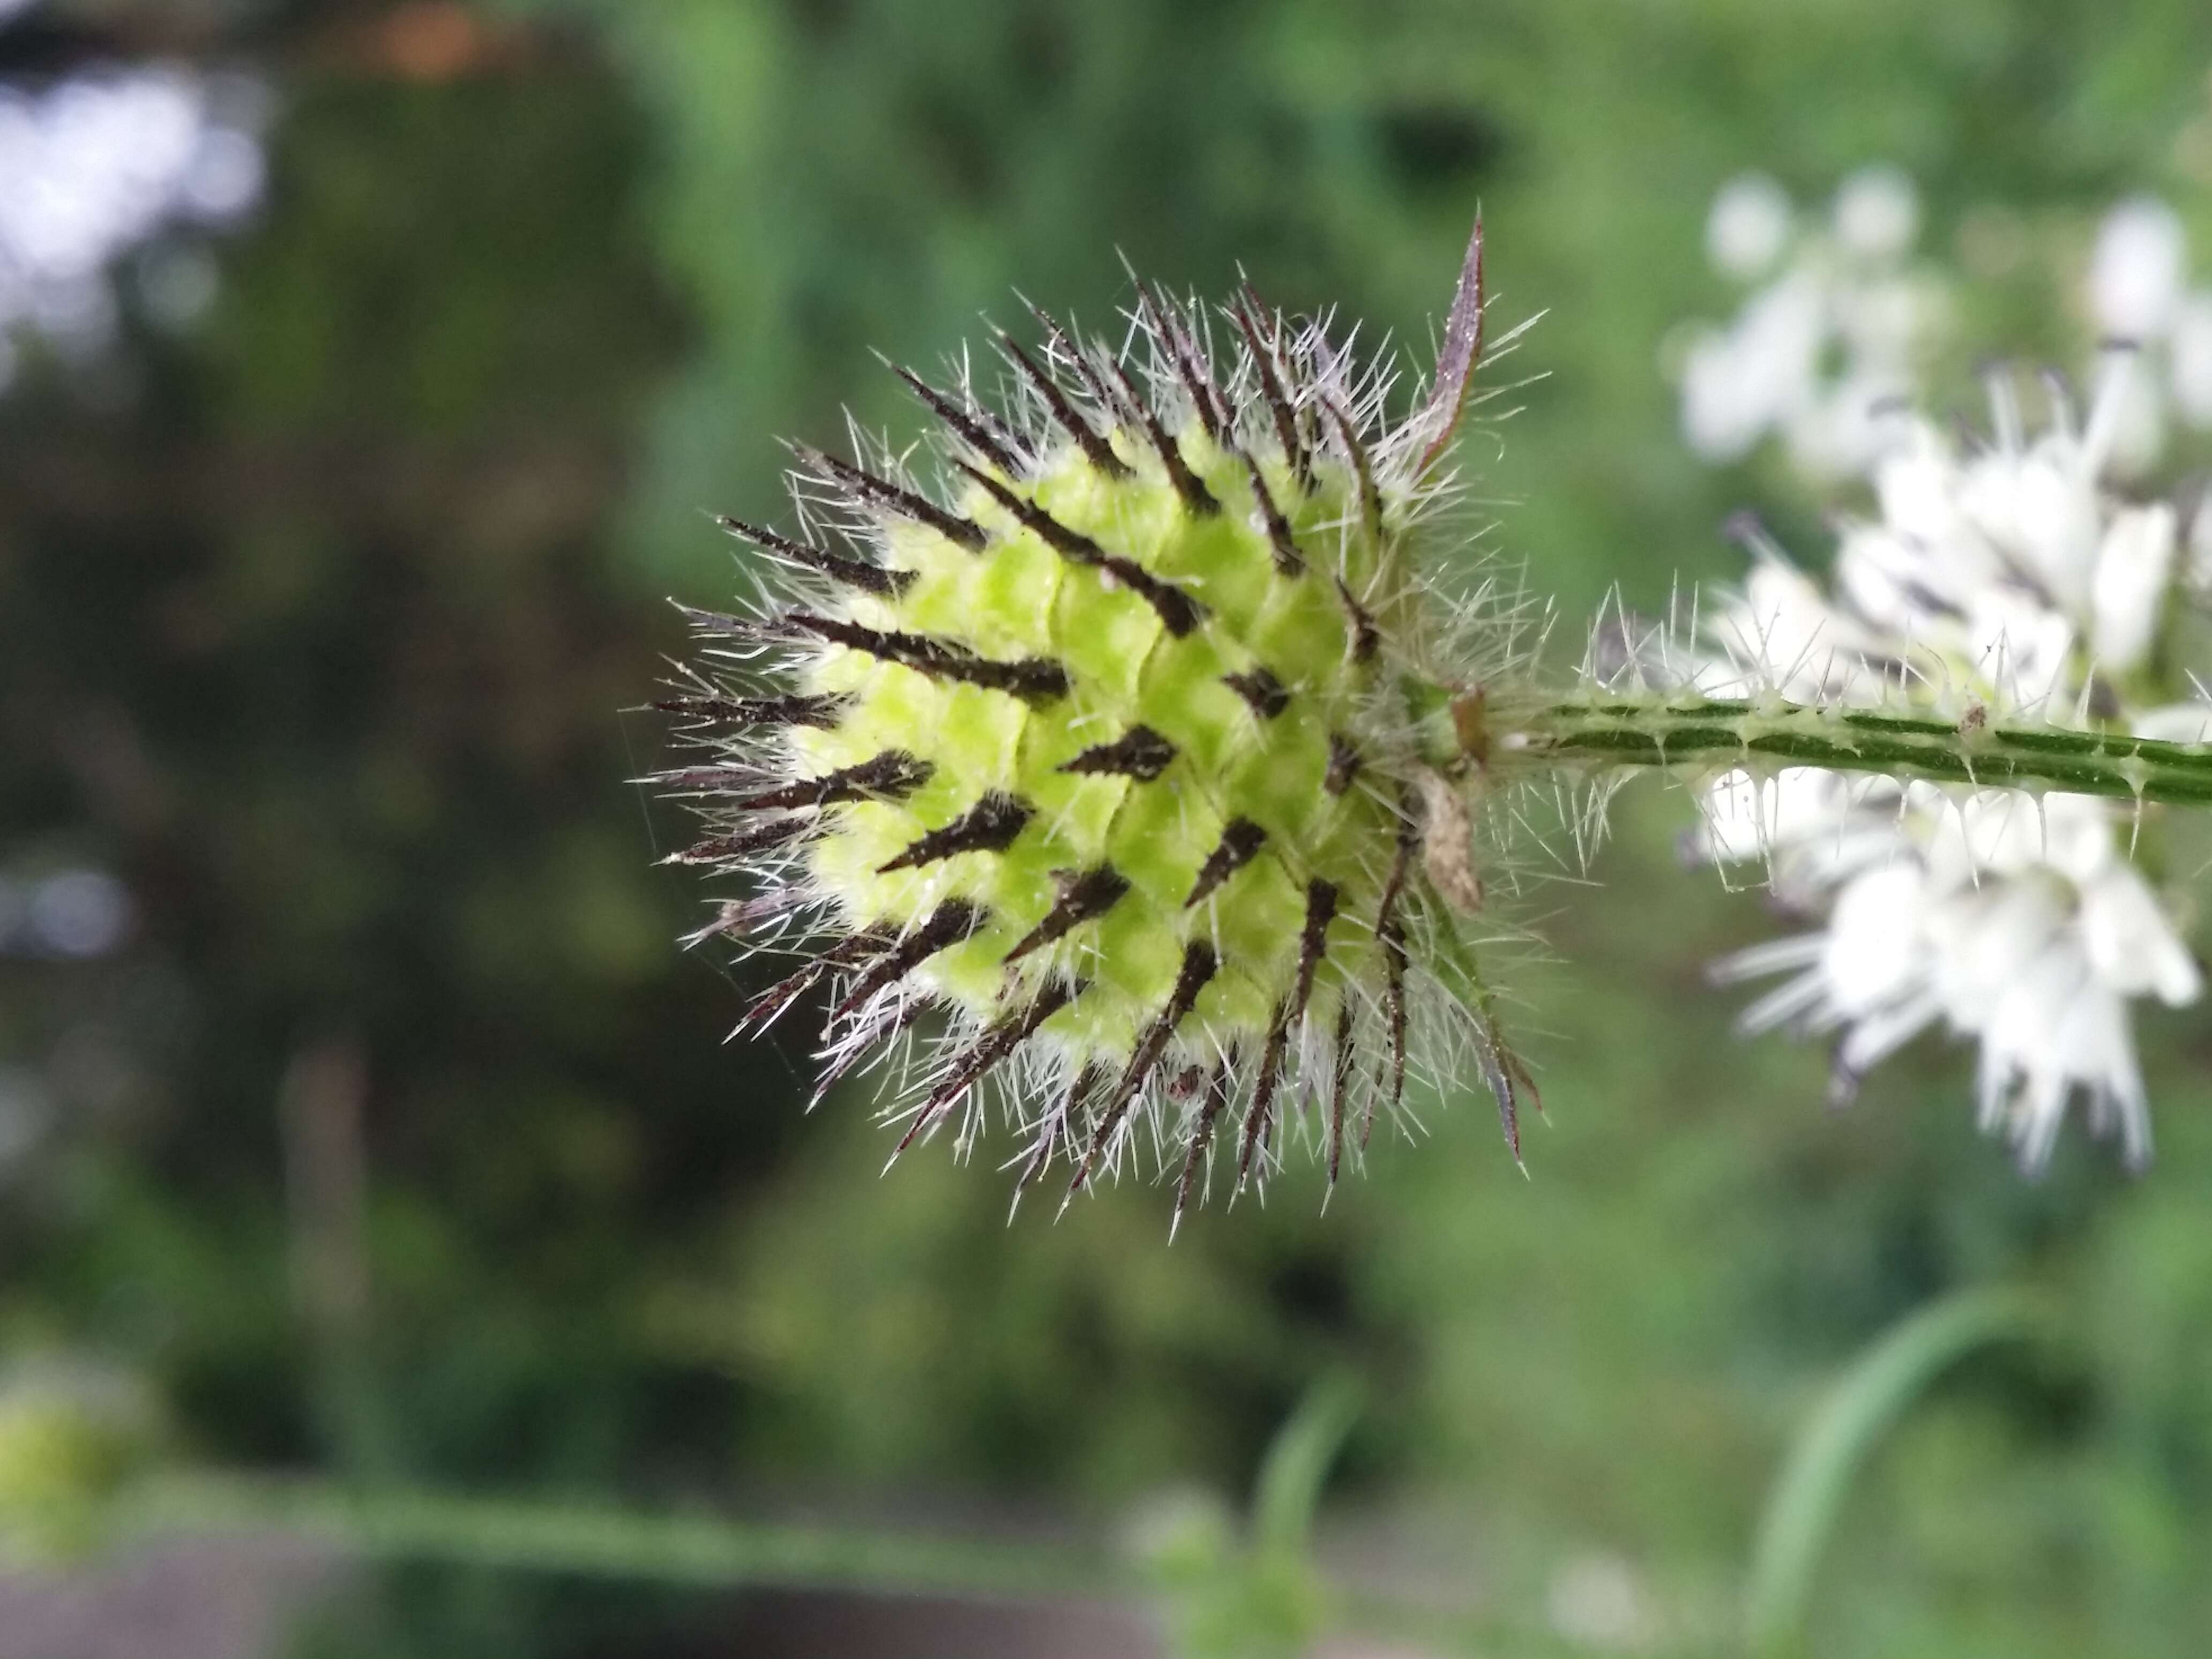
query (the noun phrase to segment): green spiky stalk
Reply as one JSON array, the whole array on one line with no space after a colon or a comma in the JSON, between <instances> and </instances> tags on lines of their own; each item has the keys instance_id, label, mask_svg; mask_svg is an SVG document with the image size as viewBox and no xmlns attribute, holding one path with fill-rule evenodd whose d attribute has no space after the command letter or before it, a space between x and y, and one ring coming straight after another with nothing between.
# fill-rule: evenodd
<instances>
[{"instance_id":1,"label":"green spiky stalk","mask_svg":"<svg viewBox=\"0 0 2212 1659\"><path fill-rule=\"evenodd\" d=\"M1779 701L1623 696L1601 690L1537 707L1511 719L1467 720L1464 695L1423 685L1410 695L1425 714L1425 744L1439 763L1474 760L1520 769L1804 767L1978 787L2039 789L2157 804L2201 805L2212 801L2212 746L2148 739L2117 731L2079 730L2035 724L1950 722L1864 708L1805 707Z\"/></svg>"}]
</instances>

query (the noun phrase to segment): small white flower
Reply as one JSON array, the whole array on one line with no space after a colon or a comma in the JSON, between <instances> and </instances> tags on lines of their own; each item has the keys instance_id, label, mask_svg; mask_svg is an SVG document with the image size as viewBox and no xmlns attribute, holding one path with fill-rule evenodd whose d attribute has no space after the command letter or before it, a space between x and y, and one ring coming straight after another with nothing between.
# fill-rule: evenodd
<instances>
[{"instance_id":1,"label":"small white flower","mask_svg":"<svg viewBox=\"0 0 2212 1659\"><path fill-rule=\"evenodd\" d=\"M1849 252L1864 258L1884 259L1899 257L1909 250L1917 234L1919 220L1918 194L1911 179L1894 167L1875 166L1862 169L1844 180L1835 202L1834 218L1837 239Z\"/></svg>"},{"instance_id":2,"label":"small white flower","mask_svg":"<svg viewBox=\"0 0 2212 1659\"><path fill-rule=\"evenodd\" d=\"M2160 897L2131 861L2136 808L2089 797L1936 785L1796 768L1762 780L1735 770L1708 787L1692 851L1719 864L1763 859L1782 902L1824 920L1819 929L1748 949L1717 965L1723 980L1787 975L1742 1014L1743 1027L1834 1037L1836 1094L1847 1098L1866 1071L1921 1031L1937 1024L1979 1045L1979 1119L2033 1170L2045 1164L2069 1103L2081 1097L2092 1130L2117 1133L2131 1167L2148 1158L2150 1127L2125 1007L2136 997L2184 1006L2201 994L2201 975ZM1996 395L1996 441L1966 455L1926 423L1905 422L1874 479L1881 517L1844 527L1832 599L1762 538L1744 590L1705 630L1717 654L1698 666L1694 684L1710 696L1777 695L1794 703L1884 705L1976 724L1991 715L2079 726L2109 723L2177 740L2201 740L2212 728L2212 702L2128 708L2172 592L2179 535L2171 506L2122 506L2100 488L2124 376L2112 372L2080 427L2062 405L2049 430L2030 442L2007 391Z\"/></svg>"},{"instance_id":3,"label":"small white flower","mask_svg":"<svg viewBox=\"0 0 2212 1659\"><path fill-rule=\"evenodd\" d=\"M1784 425L1811 404L1817 392L1817 365L1827 324L1820 286L1808 277L1791 276L1774 283L1748 301L1730 330L1706 331L1692 348L1684 370L1684 419L1686 434L1693 448L1710 460L1729 460L1747 453L1767 431Z\"/></svg>"},{"instance_id":4,"label":"small white flower","mask_svg":"<svg viewBox=\"0 0 2212 1659\"><path fill-rule=\"evenodd\" d=\"M2096 325L2109 334L2137 340L2161 337L2172 323L2181 294L2186 252L2184 229L2172 209L2155 198L2140 196L2123 203L2106 216L2099 233L2089 273L2089 302Z\"/></svg>"},{"instance_id":5,"label":"small white flower","mask_svg":"<svg viewBox=\"0 0 2212 1659\"><path fill-rule=\"evenodd\" d=\"M1766 274L1782 253L1791 231L1792 208L1788 195L1776 181L1764 173L1749 173L1730 180L1715 198L1706 223L1706 249L1711 264L1723 276L1749 282Z\"/></svg>"}]
</instances>

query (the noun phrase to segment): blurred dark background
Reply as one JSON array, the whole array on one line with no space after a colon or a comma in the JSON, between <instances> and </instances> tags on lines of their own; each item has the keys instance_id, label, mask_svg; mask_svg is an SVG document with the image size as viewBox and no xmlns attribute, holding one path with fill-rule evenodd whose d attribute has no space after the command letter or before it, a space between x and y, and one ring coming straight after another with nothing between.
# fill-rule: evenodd
<instances>
[{"instance_id":1,"label":"blurred dark background","mask_svg":"<svg viewBox=\"0 0 2212 1659\"><path fill-rule=\"evenodd\" d=\"M1736 567L1716 527L1747 502L1817 561L1824 504L1770 453L1715 471L1684 448L1661 358L1670 328L1732 303L1702 252L1707 203L1747 167L1813 201L1870 161L1918 181L1931 258L1969 268L1964 304L2018 349L2078 356L2087 325L2069 283L2106 206L2148 189L2212 239L2212 17L2197 0L1281 3L1208 0L586 0L530 4L17 0L1 22L0 227L88 239L46 288L0 300L0 1357L62 1351L143 1380L193 1462L399 1486L1073 1531L1109 1547L1167 1491L1241 1495L1269 1438L1313 1379L1349 1365L1369 1387L1325 1513L1346 1571L1439 1611L1436 1651L1695 1653L1722 1648L1759 1497L1822 1377L1904 1312L1954 1286L2027 1279L2068 1309L2074 1358L1992 1353L1947 1382L1855 1495L1817 1605L1822 1654L2188 1655L2212 1638L2212 1044L2199 1009L2143 1022L2161 1152L2140 1182L2077 1135L2034 1186L1972 1131L1969 1054L1923 1042L1832 1115L1820 1053L1735 1039L1702 963L1768 931L1757 899L1675 866L1680 793L1632 793L1589 886L1550 885L1525 901L1553 948L1516 981L1550 1115L1518 1173L1480 1101L1424 1102L1425 1139L1389 1146L1323 1215L1310 1175L1165 1240L1164 1195L1139 1183L1010 1224L994 1160L902 1162L855 1100L803 1116L804 1044L724 1044L755 974L678 950L705 895L655 860L686 828L630 781L666 755L647 700L682 636L666 599L724 603L739 574L702 510L777 518L782 435L835 443L843 415L912 434L921 422L870 349L932 368L1024 295L1103 324L1137 270L1216 294L1245 269L1279 304L1331 305L1424 353L1477 204L1489 222L1496 321L1545 319L1491 374L1521 411L1475 440L1502 553L1577 622L1616 581L1638 605ZM272 1638L295 1659L775 1652L798 1604L426 1565L338 1574ZM175 95L92 145L173 144L188 164L93 224L23 159L57 90L146 73ZM2016 239L1993 265L1960 239L1996 212Z\"/></svg>"}]
</instances>

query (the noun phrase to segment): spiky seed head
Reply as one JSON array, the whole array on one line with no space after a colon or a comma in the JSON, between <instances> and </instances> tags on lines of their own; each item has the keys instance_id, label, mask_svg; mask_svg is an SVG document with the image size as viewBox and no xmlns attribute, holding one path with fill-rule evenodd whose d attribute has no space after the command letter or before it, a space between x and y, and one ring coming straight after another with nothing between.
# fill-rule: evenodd
<instances>
[{"instance_id":1,"label":"spiky seed head","mask_svg":"<svg viewBox=\"0 0 2212 1659\"><path fill-rule=\"evenodd\" d=\"M1436 682L1437 623L1419 545L1480 344L1479 226L1428 398L1407 420L1386 420L1387 372L1352 374L1322 325L1290 328L1248 295L1214 319L1140 289L1128 351L1117 354L1048 321L1041 348L1000 337L1013 395L1003 412L905 375L945 424L943 490L929 495L888 454L848 461L798 447L799 531L787 535L723 520L784 568L780 595L746 617L694 615L707 647L694 695L672 702L714 758L661 779L699 806L712 833L684 857L754 884L714 927L749 946L796 945L799 966L748 1013L763 1024L828 981L827 1078L884 1060L901 1148L952 1125L964 1148L981 1127L983 1091L995 1087L1025 1139L1021 1187L1061 1164L1072 1194L1149 1137L1183 1201L1217 1158L1248 1181L1279 1158L1287 1124L1311 1127L1331 1176L1364 1146L1378 1106L1396 1112L1414 1039L1457 1031L1496 1092L1511 1138L1524 1072L1496 1036L1468 951L1430 949L1479 885L1460 791L1425 762L1405 684ZM740 684L767 668L773 693ZM1455 839L1421 855L1423 834Z\"/></svg>"}]
</instances>

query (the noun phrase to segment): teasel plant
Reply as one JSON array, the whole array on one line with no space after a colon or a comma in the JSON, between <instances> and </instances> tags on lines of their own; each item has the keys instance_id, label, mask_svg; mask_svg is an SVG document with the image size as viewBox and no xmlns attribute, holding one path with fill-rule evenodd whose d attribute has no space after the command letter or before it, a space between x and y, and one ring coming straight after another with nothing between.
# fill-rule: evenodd
<instances>
[{"instance_id":1,"label":"teasel plant","mask_svg":"<svg viewBox=\"0 0 2212 1659\"><path fill-rule=\"evenodd\" d=\"M1480 547L1457 441L1493 392L1475 382L1512 338L1486 343L1482 225L1475 225L1431 370L1409 388L1330 318L1288 319L1246 286L1218 308L1179 301L1137 279L1120 342L1090 338L1042 313L992 341L1004 371L991 397L963 362L946 386L894 368L939 424L919 457L854 431L848 456L793 444L792 522L720 524L757 552L757 593L736 611L685 610L699 648L659 702L694 753L649 781L697 811L703 837L671 861L704 867L722 890L690 944L785 957L786 971L743 1011L744 1034L823 1002L818 1089L872 1076L896 1156L938 1137L967 1154L1003 1119L1017 1196L1050 1182L1062 1201L1132 1164L1160 1174L1176 1218L1211 1186L1242 1194L1309 1146L1333 1185L1363 1158L1378 1122L1409 1122L1409 1078L1440 1091L1479 1079L1516 1161L1536 1082L1510 1035L1499 975L1528 945L1511 902L1560 837L1586 854L1619 783L1646 770L1687 781L1704 816L1689 844L1714 863L1761 860L1784 901L1826 925L1732 958L1722 975L1793 974L1746 1022L1838 1036L1838 1086L1939 1018L1983 1042L1982 1114L2038 1164L2074 1094L2139 1158L2148 1146L2124 1001L2197 992L2170 896L2146 886L2128 860L2158 811L2212 801L2212 703L2155 695L2176 677L2166 619L2181 580L2173 509L2120 507L2097 477L2107 397L2031 443L2008 396L1970 454L1907 422L1879 522L1850 529L1831 595L1752 526L1754 570L1738 591L1686 598L1658 623L1608 605L1580 653L1551 649L1553 611ZM1907 866L1962 910L1948 943L1863 920ZM2001 981L2008 961L2040 988L2025 1001Z\"/></svg>"}]
</instances>

